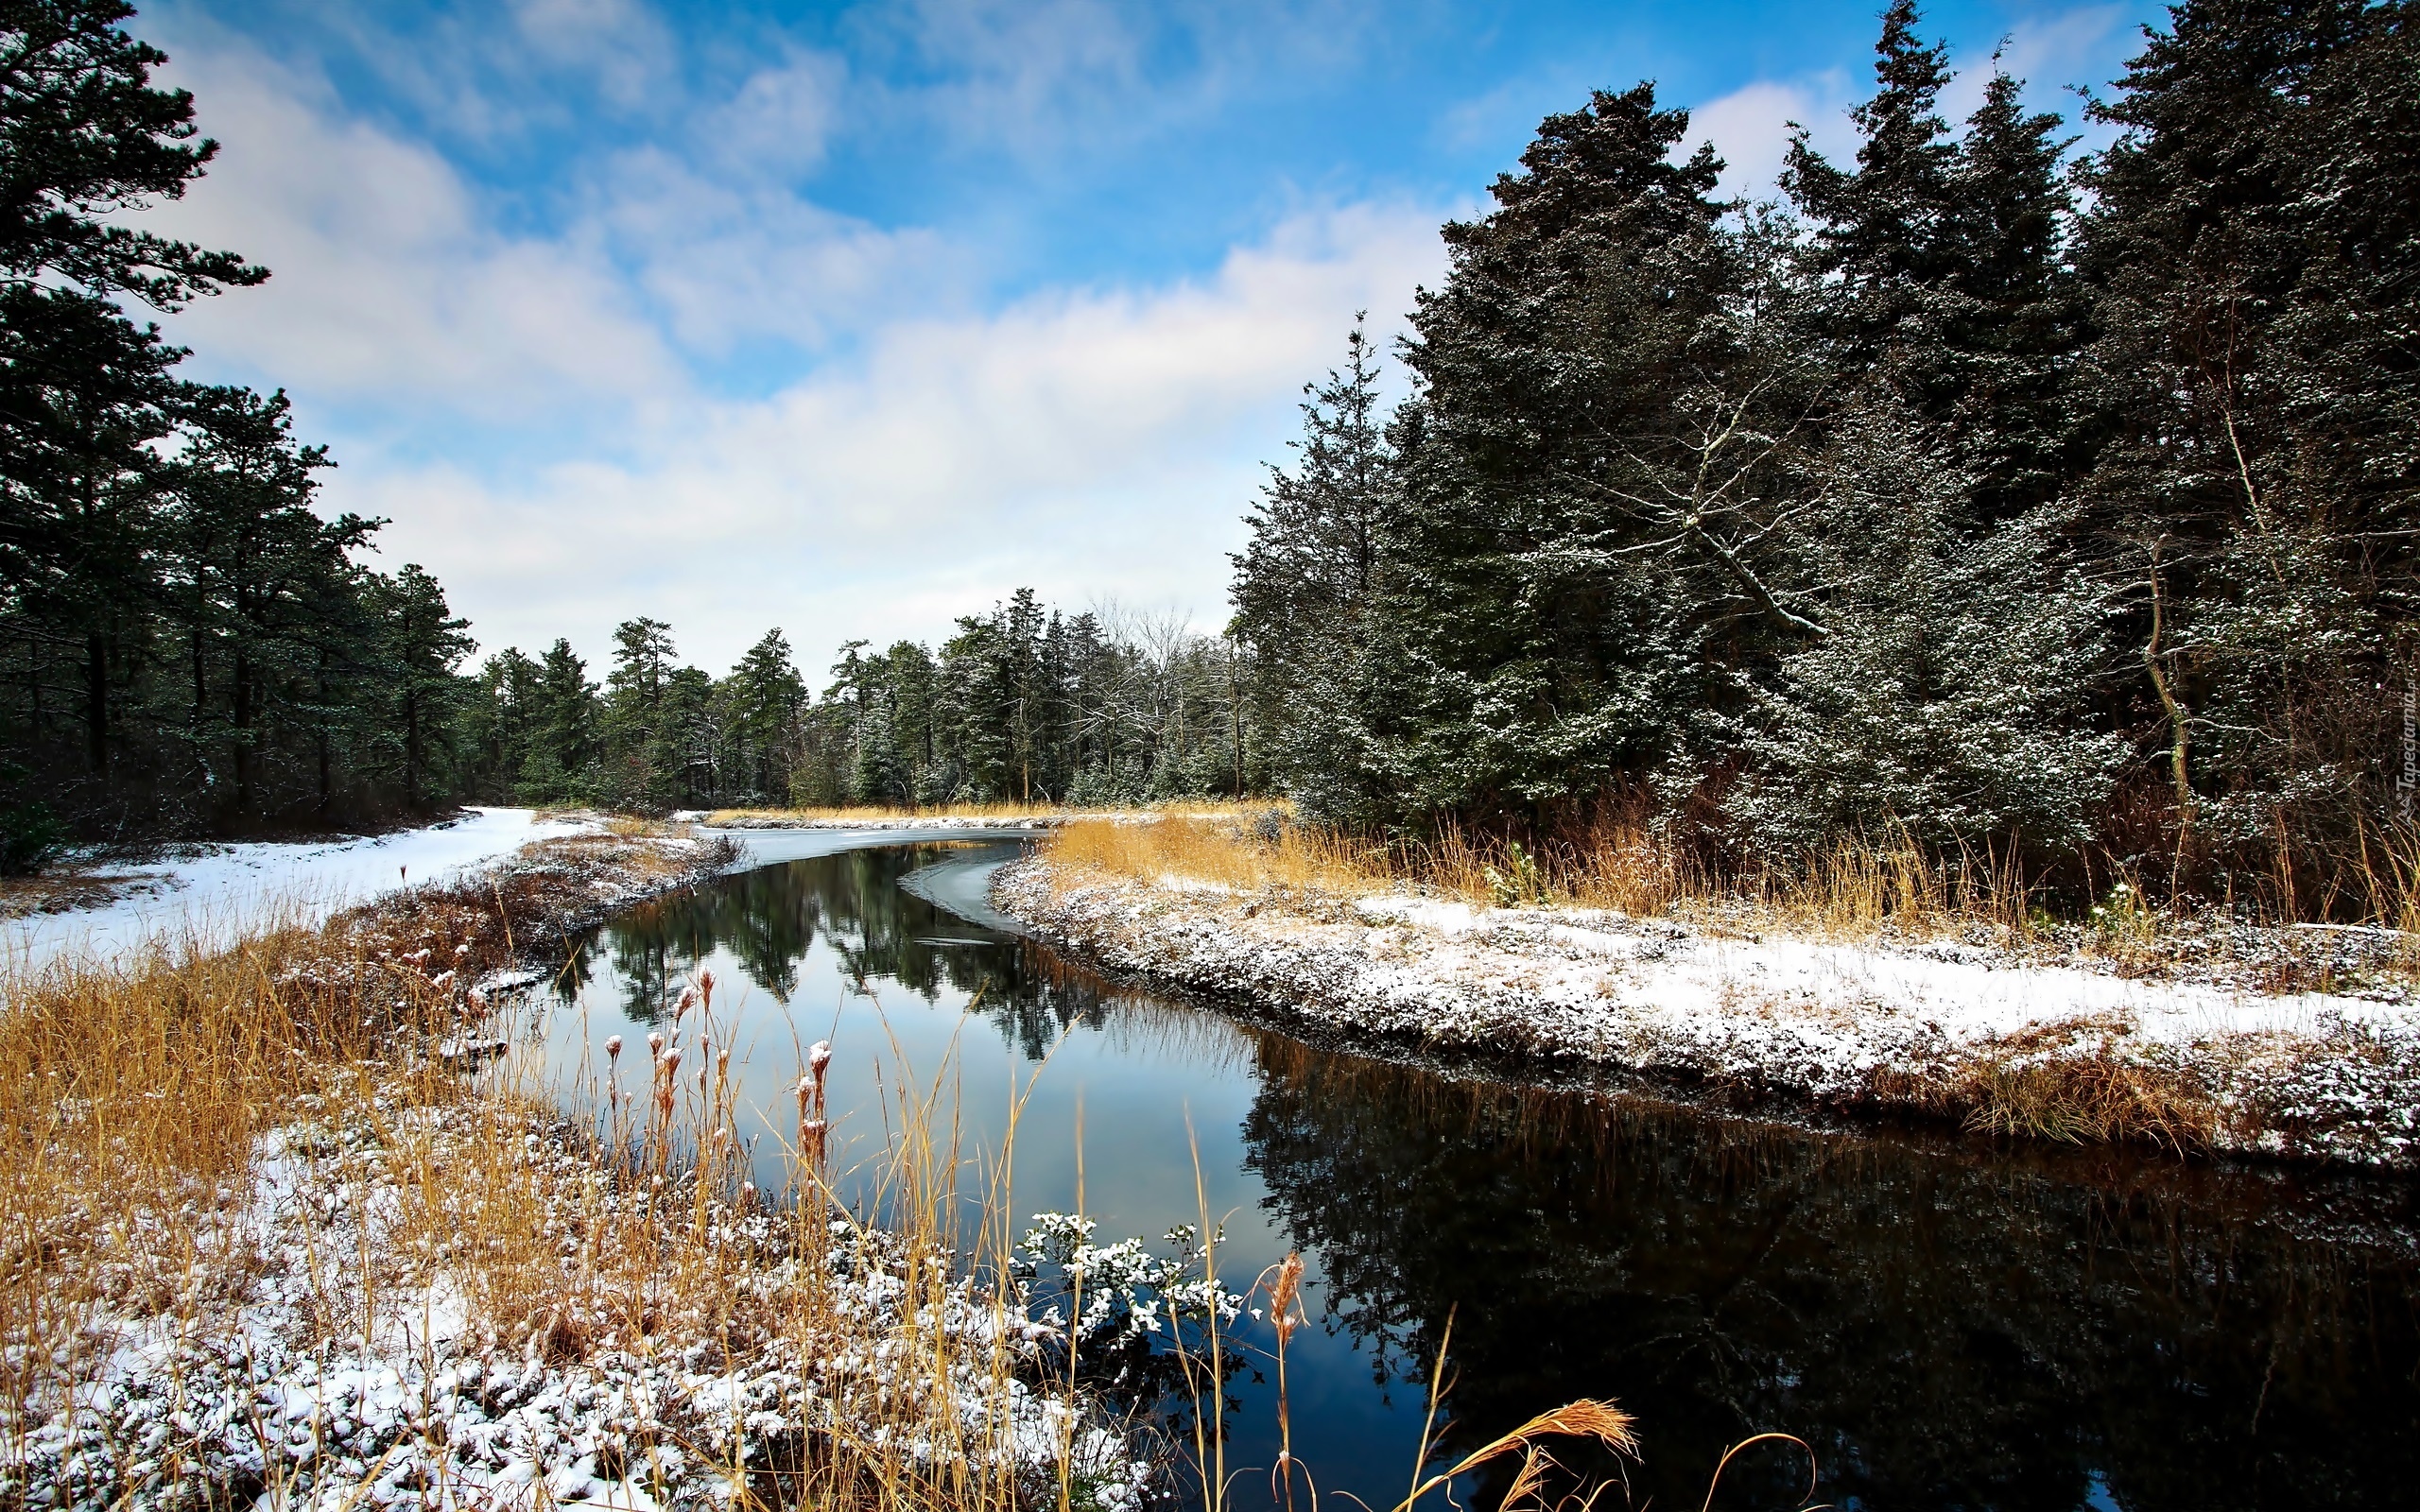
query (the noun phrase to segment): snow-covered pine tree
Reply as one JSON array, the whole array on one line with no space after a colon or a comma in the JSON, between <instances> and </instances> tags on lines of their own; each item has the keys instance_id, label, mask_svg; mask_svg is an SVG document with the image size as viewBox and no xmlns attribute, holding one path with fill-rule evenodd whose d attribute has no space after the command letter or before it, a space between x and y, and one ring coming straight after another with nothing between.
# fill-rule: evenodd
<instances>
[{"instance_id":1,"label":"snow-covered pine tree","mask_svg":"<svg viewBox=\"0 0 2420 1512\"><path fill-rule=\"evenodd\" d=\"M1748 753L1752 765L1729 808L1751 850L1805 852L1846 833L1884 841L1906 835L1930 847L2018 843L2043 851L2082 843L2130 747L2092 724L2092 693L2106 669L2107 596L2060 561L2065 509L2048 505L1975 535L1963 521L1975 484L1917 417L1885 396L1842 420L1823 459L1824 528L1808 539L1814 573L1832 586L1824 606L1826 633L1786 657L1773 688L1758 696Z\"/></svg>"},{"instance_id":2,"label":"snow-covered pine tree","mask_svg":"<svg viewBox=\"0 0 2420 1512\"><path fill-rule=\"evenodd\" d=\"M1376 593L1382 546L1390 528L1396 482L1380 410L1379 366L1360 316L1347 336L1345 367L1305 389L1304 426L1292 471L1274 466L1247 520L1253 535L1244 552L1232 556L1233 633L1251 648L1253 721L1272 732L1269 756L1277 782L1310 814L1334 816L1357 814L1369 806L1360 774L1368 767L1367 741L1354 715L1365 661L1365 620Z\"/></svg>"},{"instance_id":3,"label":"snow-covered pine tree","mask_svg":"<svg viewBox=\"0 0 2420 1512\"><path fill-rule=\"evenodd\" d=\"M1396 423L1403 504L1390 540L1358 717L1372 736L1371 785L1396 814L1521 815L1697 768L1714 759L1744 695L1743 674L1821 629L1789 550L1801 489L1793 478L1826 384L1792 329L1784 238L1767 216L1730 224L1712 194L1721 165L1709 148L1677 157L1688 122L1644 85L1545 121L1516 172L1497 180L1494 213L1445 228L1452 266L1443 287L1422 293L1405 354L1420 388Z\"/></svg>"}]
</instances>

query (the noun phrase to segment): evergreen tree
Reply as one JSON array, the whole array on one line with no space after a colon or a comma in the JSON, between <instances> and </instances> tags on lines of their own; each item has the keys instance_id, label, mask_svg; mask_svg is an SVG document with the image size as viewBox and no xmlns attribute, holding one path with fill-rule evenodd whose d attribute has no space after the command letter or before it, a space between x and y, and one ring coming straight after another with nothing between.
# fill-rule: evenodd
<instances>
[{"instance_id":1,"label":"evergreen tree","mask_svg":"<svg viewBox=\"0 0 2420 1512\"><path fill-rule=\"evenodd\" d=\"M308 706L340 672L383 661L381 645L362 638L383 636L403 601L388 594L356 615L346 610L357 591L349 553L364 544L376 524L349 514L325 523L311 509L315 472L328 466L323 449L293 444L287 403L282 392L265 401L242 388L197 390L183 406L195 441L169 474L171 504L160 524L164 586L182 611L192 674L192 703L185 732L194 759L206 774L225 774L221 817L257 816L263 810L263 763L275 755L280 726L311 729L316 750L325 752L335 734ZM417 762L405 765L406 806L418 808ZM323 803L331 780L323 770L317 783Z\"/></svg>"},{"instance_id":2,"label":"evergreen tree","mask_svg":"<svg viewBox=\"0 0 2420 1512\"><path fill-rule=\"evenodd\" d=\"M1357 713L1374 756L1352 781L1381 814L1521 815L1646 780L1716 739L1742 696L1736 670L1822 630L1789 548L1797 519L1790 475L1824 385L1789 326L1784 237L1766 221L1728 230L1711 195L1721 165L1709 149L1675 160L1688 122L1643 86L1545 121L1518 173L1497 180L1492 215L1445 228L1452 270L1443 290L1422 292L1406 354L1422 390L1395 423L1403 504L1382 567L1379 622Z\"/></svg>"},{"instance_id":3,"label":"evergreen tree","mask_svg":"<svg viewBox=\"0 0 2420 1512\"><path fill-rule=\"evenodd\" d=\"M530 759L536 743L540 703L540 664L514 646L491 656L478 671L475 687L463 697L463 746L467 750L473 776L470 793L490 802L510 802L516 798L519 776Z\"/></svg>"},{"instance_id":4,"label":"evergreen tree","mask_svg":"<svg viewBox=\"0 0 2420 1512\"><path fill-rule=\"evenodd\" d=\"M1378 587L1381 547L1394 524L1390 515L1396 482L1379 412L1378 368L1361 318L1357 316L1342 373L1331 370L1324 385L1305 386L1305 427L1294 472L1274 468L1247 521L1253 534L1244 553L1233 557L1234 631L1255 653L1257 720L1277 732L1273 756L1288 790L1312 813L1350 812L1364 805L1339 780L1368 764L1368 738L1352 716L1365 660L1364 620Z\"/></svg>"},{"instance_id":5,"label":"evergreen tree","mask_svg":"<svg viewBox=\"0 0 2420 1512\"><path fill-rule=\"evenodd\" d=\"M2104 596L2058 561L2062 511L2047 507L1975 537L1962 519L1976 481L1928 439L1928 428L1908 411L1877 407L1846 420L1821 466L1828 485L1827 531L1809 547L1819 576L1837 587L1826 600L1827 635L1790 653L1756 703L1746 780L1729 809L1755 850L1806 853L1846 833L1887 843L1905 836L1943 849L1993 836L2046 851L2085 841L2127 752L2124 742L2090 727L2093 686L2104 671Z\"/></svg>"},{"instance_id":6,"label":"evergreen tree","mask_svg":"<svg viewBox=\"0 0 2420 1512\"><path fill-rule=\"evenodd\" d=\"M420 812L432 793L431 775L449 776L453 756L449 741L459 687L455 669L473 647L465 621L451 615L441 587L417 564L406 564L397 574L372 581L372 600L383 627L383 680L392 704L386 736L399 767L403 803L406 811Z\"/></svg>"},{"instance_id":7,"label":"evergreen tree","mask_svg":"<svg viewBox=\"0 0 2420 1512\"><path fill-rule=\"evenodd\" d=\"M2060 171L2059 118L2022 111L2020 82L1996 71L1962 141L1952 139L1936 107L1949 77L1944 47L1920 42L1912 0L1894 0L1876 44L1876 94L1851 112L1862 137L1854 172L1838 169L1813 150L1802 127L1789 148L1782 185L1813 229L1807 305L1813 335L1831 347L1826 358L1847 387L1889 390L1889 403L1909 408L1941 434L1940 443L1974 479L1961 512L1984 526L2054 498L2074 470L2063 404L2066 380L2083 338L2080 290L2064 261L2063 228L2072 204Z\"/></svg>"},{"instance_id":8,"label":"evergreen tree","mask_svg":"<svg viewBox=\"0 0 2420 1512\"><path fill-rule=\"evenodd\" d=\"M520 776L519 788L525 801L551 803L585 801L593 795L591 764L596 755L596 689L586 678L586 668L566 639L558 639L541 658L537 685L537 708L529 754Z\"/></svg>"},{"instance_id":9,"label":"evergreen tree","mask_svg":"<svg viewBox=\"0 0 2420 1512\"><path fill-rule=\"evenodd\" d=\"M2152 748L2183 838L2176 848L2269 849L2279 835L2297 836L2302 859L2359 856L2364 825L2386 820L2389 774L2399 766L2378 688L2396 679L2394 653L2411 643L2409 513L2415 494L2414 333L2420 269L2409 194L2413 146L2412 7L2345 0L2201 0L2178 6L2097 113L2123 133L2093 166L2083 259L2098 330L2079 396L2101 445L2086 496L2102 574L2132 599L2124 714Z\"/></svg>"},{"instance_id":10,"label":"evergreen tree","mask_svg":"<svg viewBox=\"0 0 2420 1512\"><path fill-rule=\"evenodd\" d=\"M735 774L742 791L736 797L754 802L779 802L786 799L791 772L798 763L798 725L807 702L807 692L784 635L778 628L768 631L743 657L728 679Z\"/></svg>"}]
</instances>

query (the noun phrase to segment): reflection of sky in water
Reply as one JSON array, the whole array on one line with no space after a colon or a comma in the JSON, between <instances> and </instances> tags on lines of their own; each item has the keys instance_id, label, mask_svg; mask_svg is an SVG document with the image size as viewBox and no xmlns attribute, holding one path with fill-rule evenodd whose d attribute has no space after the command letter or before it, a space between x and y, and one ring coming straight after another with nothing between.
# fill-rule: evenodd
<instances>
[{"instance_id":1,"label":"reflection of sky in water","mask_svg":"<svg viewBox=\"0 0 2420 1512\"><path fill-rule=\"evenodd\" d=\"M982 871L1016 845L897 847L774 864L632 913L587 941L539 1027L544 1072L571 1101L594 1100L608 1034L625 1037L623 1086L645 1091L647 1032L701 970L712 970L744 1104L758 1109L757 1181L780 1189L804 1047L833 1040L832 1097L842 1166L877 1164L904 1081L956 1118L970 1203L979 1199L1019 1092L1012 1216L1080 1205L1107 1240L1195 1219L1195 1157L1209 1208L1228 1223L1222 1275L1236 1286L1298 1244L1312 1265L1314 1317L1332 1299L1336 1325L1297 1335L1292 1380L1296 1445L1328 1495L1347 1490L1383 1508L1404 1494L1435 1343L1454 1315L1455 1453L1574 1396L1614 1396L1641 1416L1648 1460L1631 1470L1637 1502L1695 1507L1724 1445L1769 1428L1807 1437L1827 1471L1820 1499L1852 1506L2025 1509L2384 1505L2420 1483L2420 1359L2409 1260L2415 1192L2410 1184L2177 1165L2121 1153L2012 1151L1944 1139L1815 1136L1618 1100L1517 1091L1312 1050L1204 1010L1097 990L1037 948L936 905L937 899L982 919ZM1734 1466L1721 1505L1792 1506L1802 1470L1781 1458ZM1267 1382L1243 1383L1230 1468L1267 1464L1274 1444ZM2310 1225L2348 1220L2400 1239L2384 1248L2337 1243Z\"/></svg>"},{"instance_id":2,"label":"reflection of sky in water","mask_svg":"<svg viewBox=\"0 0 2420 1512\"><path fill-rule=\"evenodd\" d=\"M793 1091L808 1045L828 1038L835 1167L851 1200L872 1200L904 1086L940 1109L932 1128L946 1143L955 1119L970 1225L998 1160L1012 1104L1018 1102L1010 1209L1019 1233L1038 1211L1084 1211L1098 1222L1101 1242L1140 1234L1152 1240L1206 1211L1226 1228L1219 1273L1237 1291L1288 1249L1261 1179L1244 1164L1243 1131L1257 1086L1252 1037L1221 1017L1140 998L1104 1002L1084 979L1060 982L1025 941L940 909L933 895L980 913L985 873L1020 848L1010 842L873 850L777 865L730 879L701 895L643 907L594 935L564 976L541 1025L545 1067L561 1097L597 1108L611 1035L624 1039L619 1085L645 1097L648 1029L668 1029L672 1003L707 970L716 977L714 1038L730 1040L745 1139L754 1137L755 1181L769 1193L786 1184L797 1117ZM1317 1400L1329 1441L1347 1451L1337 1487L1397 1500L1419 1438L1419 1389L1382 1400L1350 1338L1309 1330L1295 1337L1296 1402ZM1269 1413L1247 1383L1236 1452L1256 1450ZM693 1009L683 1026L684 1074L695 1074L700 1016ZM1366 1484L1342 1469L1362 1461L1377 1471Z\"/></svg>"}]
</instances>

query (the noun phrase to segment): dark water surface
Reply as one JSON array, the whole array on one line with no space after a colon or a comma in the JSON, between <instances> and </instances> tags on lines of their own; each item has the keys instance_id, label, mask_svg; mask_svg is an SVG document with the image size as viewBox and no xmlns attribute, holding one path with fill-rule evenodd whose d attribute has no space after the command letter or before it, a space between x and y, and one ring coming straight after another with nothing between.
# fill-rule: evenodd
<instances>
[{"instance_id":1,"label":"dark water surface","mask_svg":"<svg viewBox=\"0 0 2420 1512\"><path fill-rule=\"evenodd\" d=\"M770 864L630 914L587 940L542 1027L547 1065L567 1084L592 1086L614 1033L644 1079L644 1035L702 970L717 977L717 1021L739 1025L734 1072L770 1129L791 1129L801 1045L828 1037L842 1163L882 1148L897 1087L945 1074L968 1157L997 1154L1015 1089L1029 1091L1015 1133L1013 1212L1083 1209L1110 1240L1195 1219L1197 1182L1227 1230L1221 1278L1236 1289L1293 1247L1309 1262L1311 1316L1290 1357L1296 1449L1324 1491L1391 1507L1408 1488L1434 1354L1452 1316L1447 1457L1577 1396L1614 1397L1638 1417L1645 1459L1628 1469L1632 1505L1697 1509L1723 1448L1757 1431L1789 1432L1815 1448L1822 1503L1870 1508L2380 1508L2420 1504L2420 1217L2410 1184L2270 1169L2191 1166L2119 1152L2047 1152L1929 1135L1822 1133L1713 1115L1638 1096L1527 1091L1409 1064L1324 1052L1201 1007L1110 989L1002 929L981 902L984 874L1016 847L898 846ZM1757 1449L1733 1466L1718 1506L1794 1506L1804 1462ZM1229 1467L1266 1466L1274 1452L1270 1383L1243 1379L1236 1392ZM782 1186L786 1160L769 1136L758 1147L760 1185ZM1266 1472L1236 1481L1236 1505L1253 1505ZM1470 1486L1483 1506L1502 1485Z\"/></svg>"}]
</instances>

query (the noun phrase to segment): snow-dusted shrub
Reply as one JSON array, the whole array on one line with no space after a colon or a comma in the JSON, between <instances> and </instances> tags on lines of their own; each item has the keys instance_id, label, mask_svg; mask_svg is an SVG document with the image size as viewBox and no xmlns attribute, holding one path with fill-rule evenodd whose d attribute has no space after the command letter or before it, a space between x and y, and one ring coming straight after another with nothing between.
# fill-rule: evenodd
<instances>
[{"instance_id":1,"label":"snow-dusted shrub","mask_svg":"<svg viewBox=\"0 0 2420 1512\"><path fill-rule=\"evenodd\" d=\"M1835 586L1820 632L1784 660L1778 684L1760 697L1749 748L1753 773L1731 808L1752 844L1784 850L1811 848L1845 832L1905 833L1927 844L2014 834L2041 845L2083 839L2092 810L2106 798L2128 745L2087 724L2086 706L2102 660L2104 600L2088 583L2051 567L2059 511L2044 508L1972 535L1958 525L1957 503L1969 480L1913 444L1886 418L1866 422L1850 435L1835 463L1839 491L1821 547L1823 576Z\"/></svg>"}]
</instances>

